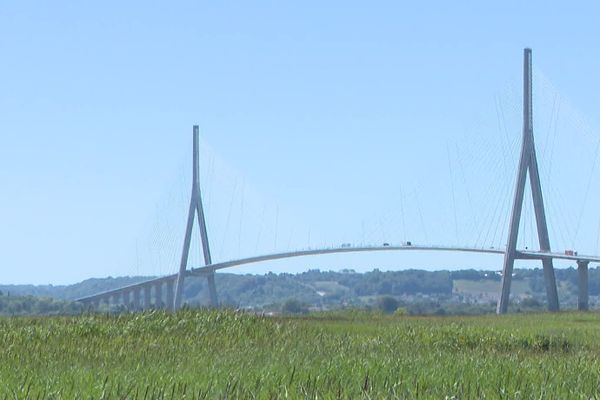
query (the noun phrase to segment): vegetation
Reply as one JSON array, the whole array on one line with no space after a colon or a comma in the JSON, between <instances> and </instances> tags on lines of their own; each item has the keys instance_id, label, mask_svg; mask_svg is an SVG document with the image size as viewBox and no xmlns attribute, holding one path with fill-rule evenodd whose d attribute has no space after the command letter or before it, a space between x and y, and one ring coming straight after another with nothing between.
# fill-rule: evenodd
<instances>
[{"instance_id":1,"label":"vegetation","mask_svg":"<svg viewBox=\"0 0 600 400\"><path fill-rule=\"evenodd\" d=\"M385 312L391 313L396 308L401 307L409 315L465 315L493 313L500 288L500 276L498 272L471 270L449 271L425 271L421 270L381 271L377 269L366 273L358 273L352 270L332 271L313 270L298 274L272 273L262 275L218 273L216 277L220 303L230 307L269 313L294 313L352 308L381 310L386 301L388 307ZM90 279L74 285L60 286L5 285L0 287L5 296L0 296L0 315L43 315L61 313L72 314L82 308L68 303L52 302L51 298L66 301L150 279L152 277L123 277L119 278ZM546 298L542 269L517 269L513 278L511 293L514 311L544 310ZM561 309L575 309L577 302L577 271L573 268L556 270ZM190 277L185 280L184 301L189 307L207 306L209 297L205 278L200 277ZM600 269L593 267L590 271L590 306L597 307L600 303ZM127 308L123 305L115 305L108 308L104 307L102 311L120 312ZM14 296L41 296L45 299L24 298L17 300Z\"/></svg>"},{"instance_id":2,"label":"vegetation","mask_svg":"<svg viewBox=\"0 0 600 400\"><path fill-rule=\"evenodd\" d=\"M0 336L3 350L0 354L0 397L5 398L103 398L160 399L199 398L580 398L595 398L600 386L600 313L569 313L471 317L412 317L362 312L319 313L296 317L267 317L230 311L185 310L174 314L158 312L112 315L83 315L76 317L18 317L0 318Z\"/></svg>"},{"instance_id":3,"label":"vegetation","mask_svg":"<svg viewBox=\"0 0 600 400\"><path fill-rule=\"evenodd\" d=\"M419 270L385 271L375 270L360 274L352 270L332 271L311 270L297 274L238 275L221 273L217 274L220 300L231 307L271 311L280 310L284 302L291 299L307 304L311 310L328 310L351 307L373 309L381 308L381 299L392 297L397 301L397 307L404 307L410 315L469 314L493 313L500 288L500 276L497 272L472 270L450 271L427 271ZM546 293L542 269L516 269L511 289L514 311L544 310L546 301ZM561 309L575 309L577 304L577 272L573 267L556 271ZM204 279L198 279L189 282L185 290L187 302L192 305L208 305L208 291ZM590 303L593 307L598 305L600 300L600 269L590 269Z\"/></svg>"},{"instance_id":4,"label":"vegetation","mask_svg":"<svg viewBox=\"0 0 600 400\"><path fill-rule=\"evenodd\" d=\"M305 314L309 312L308 305L305 304L295 299L288 299L282 306L282 312L286 314Z\"/></svg>"},{"instance_id":5,"label":"vegetation","mask_svg":"<svg viewBox=\"0 0 600 400\"><path fill-rule=\"evenodd\" d=\"M7 296L0 294L0 315L8 315L12 316L25 315L72 315L81 313L84 309L83 305L78 303L63 301L50 298L27 296Z\"/></svg>"},{"instance_id":6,"label":"vegetation","mask_svg":"<svg viewBox=\"0 0 600 400\"><path fill-rule=\"evenodd\" d=\"M88 279L79 283L69 285L0 285L0 291L5 294L15 296L25 296L48 297L64 300L72 300L89 295L128 285L153 278L139 276L137 277L120 277L116 278L110 277L101 279L97 278Z\"/></svg>"},{"instance_id":7,"label":"vegetation","mask_svg":"<svg viewBox=\"0 0 600 400\"><path fill-rule=\"evenodd\" d=\"M391 296L383 296L378 299L377 304L377 308L381 311L387 314L390 314L395 312L400 306L400 305L399 301L395 298Z\"/></svg>"}]
</instances>

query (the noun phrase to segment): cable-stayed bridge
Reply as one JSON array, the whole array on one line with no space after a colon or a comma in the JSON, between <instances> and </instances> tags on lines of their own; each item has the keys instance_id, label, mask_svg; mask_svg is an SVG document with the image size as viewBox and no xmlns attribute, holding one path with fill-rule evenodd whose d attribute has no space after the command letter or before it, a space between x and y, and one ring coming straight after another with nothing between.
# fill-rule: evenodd
<instances>
[{"instance_id":1,"label":"cable-stayed bridge","mask_svg":"<svg viewBox=\"0 0 600 400\"><path fill-rule=\"evenodd\" d=\"M200 187L199 130L195 125L193 131L193 167L192 192L182 253L178 272L113 290L77 299L94 307L104 302L130 305L134 309L157 307L176 309L183 303L183 287L186 277L194 275L204 276L207 280L211 306L219 305L215 276L216 271L243 265L267 261L328 254L375 252L433 251L438 252L460 252L504 255L501 291L497 307L497 313L506 313L508 306L514 260L540 260L543 266L549 311L557 311L559 306L553 260L568 260L577 262L579 274L579 292L578 307L582 310L588 309L588 266L590 262L600 262L600 256L578 254L572 251L558 252L551 250L546 214L541 186L541 179L533 133L531 49L525 49L523 75L523 116L522 139L513 200L509 218L506 246L494 247L439 246L415 244L408 242L401 246L386 244L379 246L354 246L347 244L336 247L326 247L306 250L277 252L261 255L240 258L223 262L213 263ZM532 250L528 248L517 248L520 227L524 211L529 212L535 220L539 250ZM192 239L192 231L196 220L198 221L204 266L188 268L188 261ZM530 211L523 204L527 193L531 194L533 206Z\"/></svg>"}]
</instances>

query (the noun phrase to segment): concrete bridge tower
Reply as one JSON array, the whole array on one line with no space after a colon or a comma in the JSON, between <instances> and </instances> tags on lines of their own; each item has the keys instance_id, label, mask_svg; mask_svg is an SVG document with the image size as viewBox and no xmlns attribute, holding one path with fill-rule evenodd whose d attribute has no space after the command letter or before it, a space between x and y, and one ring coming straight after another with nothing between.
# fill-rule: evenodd
<instances>
[{"instance_id":1,"label":"concrete bridge tower","mask_svg":"<svg viewBox=\"0 0 600 400\"><path fill-rule=\"evenodd\" d=\"M504 259L501 292L497 305L497 314L507 313L514 262L519 255L516 249L527 175L528 171L533 200L539 244L541 252L550 253L550 245L539 172L533 134L532 103L532 50L527 47L524 51L523 109L523 133L521 151L511 216L507 246ZM559 307L555 277L552 258L540 256L542 262L546 287L548 306L549 311L558 311Z\"/></svg>"},{"instance_id":2,"label":"concrete bridge tower","mask_svg":"<svg viewBox=\"0 0 600 400\"><path fill-rule=\"evenodd\" d=\"M191 198L186 229L181 259L179 271L177 276L173 306L174 311L181 306L184 282L190 250L192 230L194 225L195 215L197 215L204 261L205 265L211 265L212 262L207 231L201 196L199 173L199 126L193 125L193 178ZM216 307L218 303L215 281L214 271L207 275L210 303L212 307Z\"/></svg>"}]
</instances>

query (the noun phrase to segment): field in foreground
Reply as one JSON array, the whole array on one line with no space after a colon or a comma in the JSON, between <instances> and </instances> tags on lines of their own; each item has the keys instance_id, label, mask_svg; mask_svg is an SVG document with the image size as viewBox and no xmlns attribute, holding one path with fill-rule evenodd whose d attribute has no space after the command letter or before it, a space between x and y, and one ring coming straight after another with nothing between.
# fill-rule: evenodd
<instances>
[{"instance_id":1,"label":"field in foreground","mask_svg":"<svg viewBox=\"0 0 600 400\"><path fill-rule=\"evenodd\" d=\"M230 311L182 311L173 315L159 312L115 316L95 315L72 317L0 318L1 355L0 370L0 398L281 398L516 398L594 398L600 391L600 313L572 313L452 318L397 317L351 312L302 317L272 318L241 314Z\"/></svg>"}]
</instances>

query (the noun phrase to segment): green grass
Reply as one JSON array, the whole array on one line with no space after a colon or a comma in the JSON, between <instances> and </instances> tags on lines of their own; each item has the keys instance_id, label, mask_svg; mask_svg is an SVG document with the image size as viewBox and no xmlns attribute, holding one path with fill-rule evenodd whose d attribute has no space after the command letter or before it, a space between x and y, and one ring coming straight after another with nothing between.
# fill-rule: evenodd
<instances>
[{"instance_id":1,"label":"green grass","mask_svg":"<svg viewBox=\"0 0 600 400\"><path fill-rule=\"evenodd\" d=\"M393 317L357 312L337 312L304 317L269 318L236 313L232 311L183 311L176 314L158 312L115 316L91 315L76 317L0 318L0 398L166 398L437 398L596 398L600 392L600 314L561 313L453 318Z\"/></svg>"}]
</instances>

